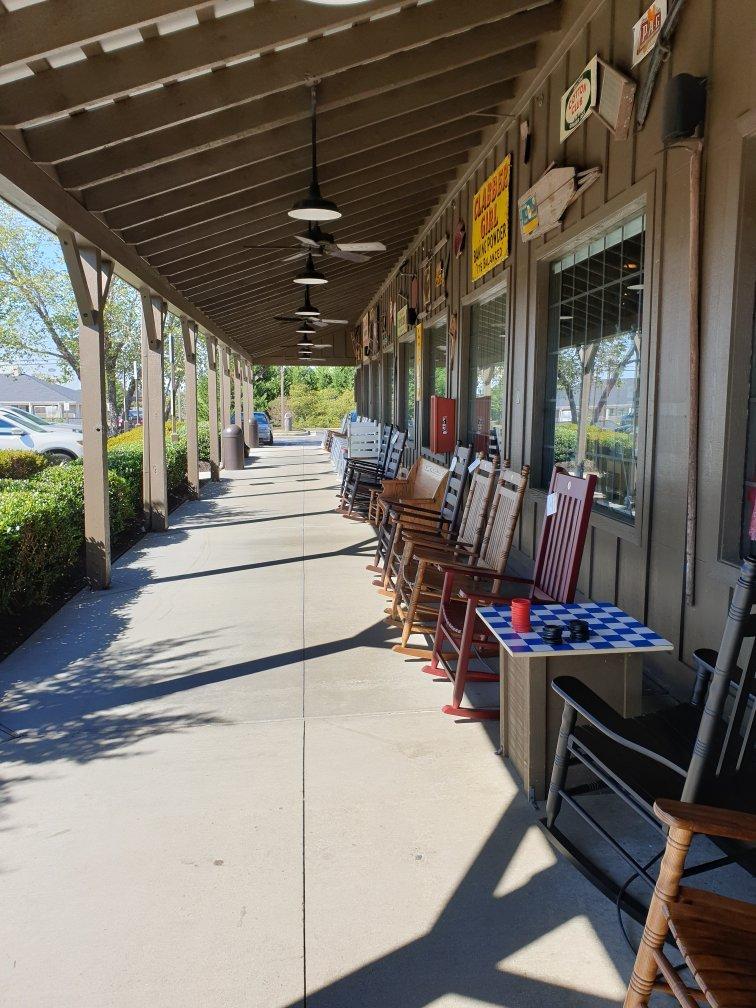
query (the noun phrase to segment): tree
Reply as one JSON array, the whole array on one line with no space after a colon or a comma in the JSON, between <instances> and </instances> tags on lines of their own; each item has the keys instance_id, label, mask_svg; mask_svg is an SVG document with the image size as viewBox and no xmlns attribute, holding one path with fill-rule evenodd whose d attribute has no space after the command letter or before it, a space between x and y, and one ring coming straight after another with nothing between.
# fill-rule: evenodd
<instances>
[{"instance_id":1,"label":"tree","mask_svg":"<svg viewBox=\"0 0 756 1008\"><path fill-rule=\"evenodd\" d=\"M56 237L0 200L0 361L39 368L64 382L80 377L78 335L79 317L68 275ZM108 422L111 432L115 427L116 417L124 406L127 414L135 391L133 365L140 360L141 335L140 302L138 292L115 276L104 315L105 341L105 375Z\"/></svg>"}]
</instances>

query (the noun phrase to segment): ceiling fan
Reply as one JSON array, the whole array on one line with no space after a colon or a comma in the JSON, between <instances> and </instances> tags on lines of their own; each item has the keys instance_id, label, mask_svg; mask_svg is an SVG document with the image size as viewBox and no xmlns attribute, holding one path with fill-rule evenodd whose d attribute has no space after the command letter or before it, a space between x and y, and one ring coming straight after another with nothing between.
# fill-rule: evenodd
<instances>
[{"instance_id":1,"label":"ceiling fan","mask_svg":"<svg viewBox=\"0 0 756 1008\"><path fill-rule=\"evenodd\" d=\"M305 297L304 304L293 315L285 316L274 316L274 320L278 322L302 324L304 323L320 328L324 328L329 325L348 325L348 320L338 319L323 319L319 310L311 303L310 298L309 287L305 287Z\"/></svg>"},{"instance_id":2,"label":"ceiling fan","mask_svg":"<svg viewBox=\"0 0 756 1008\"><path fill-rule=\"evenodd\" d=\"M322 231L317 223L311 223L306 234L293 236L293 242L299 242L300 246L288 244L260 244L244 245L244 249L280 249L285 251L293 249L297 249L292 255L284 258L281 262L291 262L306 258L310 255L316 258L323 256L361 263L370 261L370 257L367 253L384 252L388 250L383 242L375 241L338 243L333 234Z\"/></svg>"}]
</instances>

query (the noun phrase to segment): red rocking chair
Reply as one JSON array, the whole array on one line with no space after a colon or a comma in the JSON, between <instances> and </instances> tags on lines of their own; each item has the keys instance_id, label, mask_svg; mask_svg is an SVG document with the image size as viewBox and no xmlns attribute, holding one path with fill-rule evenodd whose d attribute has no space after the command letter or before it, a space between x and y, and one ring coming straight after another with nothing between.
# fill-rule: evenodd
<instances>
[{"instance_id":1,"label":"red rocking chair","mask_svg":"<svg viewBox=\"0 0 756 1008\"><path fill-rule=\"evenodd\" d=\"M596 484L596 476L576 477L557 465L552 472L545 515L532 580L505 574L499 577L493 591L489 593L468 585L460 589L457 583L470 574L456 565L438 564L445 574L433 647L431 664L423 668L423 672L435 676L444 675L454 684L452 703L443 708L444 713L473 720L497 720L500 710L462 706L466 683L499 681L498 673L470 671L469 666L473 656L498 655L499 642L476 614L478 606L500 604L510 601L516 592L498 588L503 581L529 587L528 595L532 601L544 603L566 603L574 601L577 582ZM447 662L446 644L457 659L453 670Z\"/></svg>"}]
</instances>

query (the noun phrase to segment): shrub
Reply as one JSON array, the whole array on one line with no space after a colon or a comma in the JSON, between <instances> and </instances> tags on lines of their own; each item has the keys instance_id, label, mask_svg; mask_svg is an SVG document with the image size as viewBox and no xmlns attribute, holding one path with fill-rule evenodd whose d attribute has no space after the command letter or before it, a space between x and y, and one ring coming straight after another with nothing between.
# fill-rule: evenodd
<instances>
[{"instance_id":1,"label":"shrub","mask_svg":"<svg viewBox=\"0 0 756 1008\"><path fill-rule=\"evenodd\" d=\"M23 450L0 450L0 479L25 479L38 473L50 466L50 461L44 454Z\"/></svg>"},{"instance_id":2,"label":"shrub","mask_svg":"<svg viewBox=\"0 0 756 1008\"><path fill-rule=\"evenodd\" d=\"M634 457L633 440L632 434L605 429L589 424L586 435L586 457L594 460L601 456L608 456L629 460ZM561 463L574 460L577 448L577 425L572 423L562 423L556 425L554 437L554 463Z\"/></svg>"}]
</instances>

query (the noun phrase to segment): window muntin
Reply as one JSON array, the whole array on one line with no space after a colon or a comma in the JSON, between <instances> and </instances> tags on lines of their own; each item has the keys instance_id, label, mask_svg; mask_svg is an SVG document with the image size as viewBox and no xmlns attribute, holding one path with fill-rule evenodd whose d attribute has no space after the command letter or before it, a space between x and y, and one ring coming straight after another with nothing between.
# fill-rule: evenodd
<instances>
[{"instance_id":1,"label":"window muntin","mask_svg":"<svg viewBox=\"0 0 756 1008\"><path fill-rule=\"evenodd\" d=\"M404 346L403 388L404 394L404 420L410 444L414 444L415 438L416 385L416 352L414 342L406 342Z\"/></svg>"},{"instance_id":2,"label":"window muntin","mask_svg":"<svg viewBox=\"0 0 756 1008\"><path fill-rule=\"evenodd\" d=\"M442 321L428 329L429 376L430 394L445 397L447 390L447 335L446 322Z\"/></svg>"},{"instance_id":3,"label":"window muntin","mask_svg":"<svg viewBox=\"0 0 756 1008\"><path fill-rule=\"evenodd\" d=\"M506 350L508 294L504 291L488 299L474 304L471 308L469 354L468 438L476 451L488 452L491 432L495 433L499 445L502 445L502 432L504 417L504 402L506 383Z\"/></svg>"},{"instance_id":4,"label":"window muntin","mask_svg":"<svg viewBox=\"0 0 756 1008\"><path fill-rule=\"evenodd\" d=\"M644 272L645 215L639 215L549 265L548 349L542 466L543 486L548 484L553 464L562 464L575 474L595 473L598 477L594 505L628 522L635 521Z\"/></svg>"},{"instance_id":5,"label":"window muntin","mask_svg":"<svg viewBox=\"0 0 756 1008\"><path fill-rule=\"evenodd\" d=\"M392 422L393 414L394 382L394 353L388 352L383 355L383 392L384 400L383 421L388 424Z\"/></svg>"}]
</instances>

